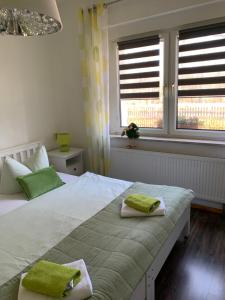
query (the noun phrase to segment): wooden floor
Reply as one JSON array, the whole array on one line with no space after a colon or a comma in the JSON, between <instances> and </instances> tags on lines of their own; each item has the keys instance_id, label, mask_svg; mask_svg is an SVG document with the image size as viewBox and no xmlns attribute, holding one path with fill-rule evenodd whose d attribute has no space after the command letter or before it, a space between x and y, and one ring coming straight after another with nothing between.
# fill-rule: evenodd
<instances>
[{"instance_id":1,"label":"wooden floor","mask_svg":"<svg viewBox=\"0 0 225 300\"><path fill-rule=\"evenodd\" d=\"M158 276L156 282L156 300L225 300L225 217L221 215L206 212L195 209L192 209L191 216L191 234L187 241L183 242L177 242L175 246Z\"/></svg>"}]
</instances>

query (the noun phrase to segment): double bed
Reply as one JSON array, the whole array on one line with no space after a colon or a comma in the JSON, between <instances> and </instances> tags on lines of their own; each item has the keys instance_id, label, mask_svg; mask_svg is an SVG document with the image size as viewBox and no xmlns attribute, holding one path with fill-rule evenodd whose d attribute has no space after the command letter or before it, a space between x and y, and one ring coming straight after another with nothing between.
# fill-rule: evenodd
<instances>
[{"instance_id":1,"label":"double bed","mask_svg":"<svg viewBox=\"0 0 225 300\"><path fill-rule=\"evenodd\" d=\"M154 282L156 277L177 239L181 236L189 235L190 213L190 203L193 197L192 191L176 187L149 185L141 183L133 183L106 177L87 172L79 177L59 173L59 175L66 184L28 202L22 194L10 196L0 195L0 300L17 299L20 275L34 263L41 258L59 263L67 263L77 259L84 259L92 280L94 291L93 296L89 299L120 300L150 300L154 300ZM149 193L154 196L163 197L167 208L166 215L162 217L120 218L120 211L121 203L126 196L133 192L138 193ZM3 161L5 156L10 156L22 162L33 153L40 143L36 142L0 152L0 161Z\"/></svg>"}]
</instances>

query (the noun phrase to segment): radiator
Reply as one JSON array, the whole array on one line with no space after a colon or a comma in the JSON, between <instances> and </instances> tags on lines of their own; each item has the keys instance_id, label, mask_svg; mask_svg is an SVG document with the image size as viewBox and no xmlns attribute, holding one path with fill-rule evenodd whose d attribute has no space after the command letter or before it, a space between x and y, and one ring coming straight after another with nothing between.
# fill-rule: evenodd
<instances>
[{"instance_id":1,"label":"radiator","mask_svg":"<svg viewBox=\"0 0 225 300\"><path fill-rule=\"evenodd\" d=\"M214 158L186 155L166 153L129 149L117 148L111 148L111 165L110 176L116 178L132 181L140 181L153 184L157 184L178 186L190 189L194 191L197 198L221 203L225 203L225 159Z\"/></svg>"}]
</instances>

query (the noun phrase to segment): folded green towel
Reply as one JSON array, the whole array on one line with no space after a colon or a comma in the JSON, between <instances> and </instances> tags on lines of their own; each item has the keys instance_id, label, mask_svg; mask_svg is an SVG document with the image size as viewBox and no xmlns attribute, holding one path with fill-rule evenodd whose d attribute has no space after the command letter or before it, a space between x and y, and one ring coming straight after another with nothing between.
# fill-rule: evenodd
<instances>
[{"instance_id":1,"label":"folded green towel","mask_svg":"<svg viewBox=\"0 0 225 300\"><path fill-rule=\"evenodd\" d=\"M144 195L142 194L131 194L126 198L124 202L130 207L145 213L149 213L153 212L156 208L158 208L160 204L160 200L157 199L153 197Z\"/></svg>"},{"instance_id":2,"label":"folded green towel","mask_svg":"<svg viewBox=\"0 0 225 300\"><path fill-rule=\"evenodd\" d=\"M71 286L71 281L73 281L73 286L77 284L81 280L81 275L80 270L75 269L65 266L46 261L42 260L34 265L27 274L22 281L22 286L34 292L46 295L52 297L61 298L67 295L69 291L69 286Z\"/></svg>"}]
</instances>

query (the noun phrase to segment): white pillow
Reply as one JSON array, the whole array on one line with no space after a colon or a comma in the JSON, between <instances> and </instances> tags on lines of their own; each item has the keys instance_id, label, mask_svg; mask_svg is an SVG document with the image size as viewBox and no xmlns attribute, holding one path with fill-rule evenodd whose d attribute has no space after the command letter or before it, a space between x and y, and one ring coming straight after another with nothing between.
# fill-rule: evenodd
<instances>
[{"instance_id":1,"label":"white pillow","mask_svg":"<svg viewBox=\"0 0 225 300\"><path fill-rule=\"evenodd\" d=\"M19 184L17 183L16 178L19 176L24 176L28 174L32 173L31 170L19 162L14 159L10 157L6 157L3 166L0 185L0 193L3 194L13 194L17 193L22 192L22 190Z\"/></svg>"},{"instance_id":2,"label":"white pillow","mask_svg":"<svg viewBox=\"0 0 225 300\"><path fill-rule=\"evenodd\" d=\"M10 157L7 157L4 162L3 167L1 174L0 189L0 194L13 194L17 193L22 192L22 190L16 180L17 176L24 176L31 173L47 167L49 167L49 162L47 152L45 146L40 146L30 158L26 160L23 164Z\"/></svg>"},{"instance_id":3,"label":"white pillow","mask_svg":"<svg viewBox=\"0 0 225 300\"><path fill-rule=\"evenodd\" d=\"M29 159L24 162L25 165L34 172L44 168L49 167L49 162L47 152L45 146L40 146L35 152Z\"/></svg>"}]
</instances>

